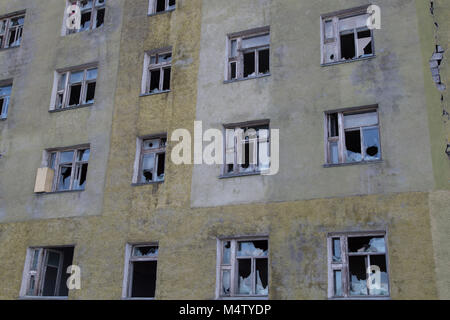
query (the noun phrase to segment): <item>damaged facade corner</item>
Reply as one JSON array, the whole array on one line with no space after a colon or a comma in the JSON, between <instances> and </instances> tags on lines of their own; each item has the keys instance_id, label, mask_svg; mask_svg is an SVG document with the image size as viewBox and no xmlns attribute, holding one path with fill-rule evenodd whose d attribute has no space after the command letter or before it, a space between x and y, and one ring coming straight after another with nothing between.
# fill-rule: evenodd
<instances>
[{"instance_id":1,"label":"damaged facade corner","mask_svg":"<svg viewBox=\"0 0 450 320\"><path fill-rule=\"evenodd\" d=\"M450 204L450 142L448 132L448 45L444 39L449 29L450 13L442 0L426 1L404 0L400 11L394 0L380 0L382 30L367 28L367 7L355 7L355 1L259 0L234 1L210 0L61 0L51 8L37 0L4 0L0 5L0 241L0 299L37 298L76 299L275 299L450 299L448 220ZM224 156L233 160L222 165L175 165L170 158L175 145L170 135L180 127L193 133L194 121L202 121L203 127L223 131ZM250 162L250 149L257 154L273 141L269 129L280 129L280 170L276 176L261 175L262 164ZM81 6L81 29L73 30L62 21L66 10L73 4ZM81 289L66 290L68 264L81 267ZM237 161L235 131L252 128L257 134L243 141L244 160ZM374 273L379 275L379 287L370 286ZM58 30L57 35L41 32L42 28ZM8 21L10 27L2 29L1 21Z\"/></svg>"}]
</instances>

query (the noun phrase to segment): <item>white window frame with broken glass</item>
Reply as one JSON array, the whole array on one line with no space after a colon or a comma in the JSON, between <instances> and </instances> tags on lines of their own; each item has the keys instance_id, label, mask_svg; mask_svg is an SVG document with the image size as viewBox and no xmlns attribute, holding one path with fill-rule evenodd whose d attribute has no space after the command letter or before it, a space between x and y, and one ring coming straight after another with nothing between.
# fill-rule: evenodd
<instances>
[{"instance_id":1,"label":"white window frame with broken glass","mask_svg":"<svg viewBox=\"0 0 450 320\"><path fill-rule=\"evenodd\" d=\"M23 28L24 24L25 16L24 14L20 14L4 18L0 18L0 49L5 48L11 48L20 46L23 34Z\"/></svg>"},{"instance_id":2,"label":"white window frame with broken glass","mask_svg":"<svg viewBox=\"0 0 450 320\"><path fill-rule=\"evenodd\" d=\"M164 182L165 177L167 137L165 133L160 135L155 135L139 138L137 140L137 149L135 163L135 169L133 179L133 184L141 185L145 184L160 183ZM146 171L152 175L150 179L146 175ZM160 170L164 171L161 174ZM162 162L162 168L160 166Z\"/></svg>"},{"instance_id":3,"label":"white window frame with broken glass","mask_svg":"<svg viewBox=\"0 0 450 320\"><path fill-rule=\"evenodd\" d=\"M172 61L172 54L171 49L166 49L164 50L157 50L148 52L145 54L142 86L141 91L141 95L149 95L161 93L170 92L171 90L171 83ZM151 77L154 73L157 77Z\"/></svg>"},{"instance_id":4,"label":"white window frame with broken glass","mask_svg":"<svg viewBox=\"0 0 450 320\"><path fill-rule=\"evenodd\" d=\"M47 164L50 169L54 170L52 192L77 191L81 191L85 190L87 182L88 166L90 155L90 148L87 144L81 147L73 148L56 149L46 151L47 159ZM70 176L65 177L65 178L62 182L61 179L63 172L62 170L70 168ZM68 184L64 181L69 177L69 182Z\"/></svg>"},{"instance_id":5,"label":"white window frame with broken glass","mask_svg":"<svg viewBox=\"0 0 450 320\"><path fill-rule=\"evenodd\" d=\"M333 299L385 299L390 297L389 263L388 259L387 240L387 235L385 231L375 231L373 232L364 232L332 233L328 234L327 242L328 252L328 298ZM350 243L354 239L366 239L370 241L359 249L350 252ZM359 273L364 275L360 280L357 274L351 274L355 271L356 264L350 260L364 258L364 266ZM384 256L384 261L380 267L380 262L373 262L377 259L383 259Z\"/></svg>"},{"instance_id":6,"label":"white window frame with broken glass","mask_svg":"<svg viewBox=\"0 0 450 320\"><path fill-rule=\"evenodd\" d=\"M176 9L176 0L149 0L149 7L148 14L151 15L165 12L172 11Z\"/></svg>"},{"instance_id":7,"label":"white window frame with broken glass","mask_svg":"<svg viewBox=\"0 0 450 320\"><path fill-rule=\"evenodd\" d=\"M269 166L268 159L270 159L270 124L269 120L254 121L237 124L230 124L224 125L224 146L225 150L224 155L224 165L222 171L222 177L230 177L246 175L259 175L264 170L268 170Z\"/></svg>"},{"instance_id":8,"label":"white window frame with broken glass","mask_svg":"<svg viewBox=\"0 0 450 320\"><path fill-rule=\"evenodd\" d=\"M27 249L22 283L19 296L29 298L37 298L42 297L54 299L61 298L67 298L68 295L60 295L62 286L66 286L65 280L68 276L63 268L65 261L68 266L72 265L74 246L60 246L56 247L32 247ZM63 260L66 258L63 252L72 249L72 258L70 262ZM47 282L46 280L47 274L50 270L53 270L54 282ZM51 292L46 292L49 288ZM68 287L66 291L68 292Z\"/></svg>"},{"instance_id":9,"label":"white window frame with broken glass","mask_svg":"<svg viewBox=\"0 0 450 320\"><path fill-rule=\"evenodd\" d=\"M374 37L373 30L368 28L367 23L370 16L367 12L367 6L357 8L334 13L327 14L321 16L321 62L323 65L354 61L373 57L375 56ZM344 51L344 44L349 43L349 51Z\"/></svg>"},{"instance_id":10,"label":"white window frame with broken glass","mask_svg":"<svg viewBox=\"0 0 450 320\"><path fill-rule=\"evenodd\" d=\"M333 111L327 111L325 114L325 156L326 165L337 165L378 161L382 160L381 138L380 131L378 108L377 106L372 106L368 107L362 107ZM351 145L350 141L357 140L356 136L352 137L352 134L359 135L359 141ZM357 152L359 147L360 153Z\"/></svg>"},{"instance_id":11,"label":"white window frame with broken glass","mask_svg":"<svg viewBox=\"0 0 450 320\"><path fill-rule=\"evenodd\" d=\"M230 34L228 36L227 46L228 56L227 60L226 81L232 81L262 77L270 75L270 27L264 27L247 31ZM246 63L246 57L253 54L254 55L253 59L249 59L253 61L253 71L251 74L246 68L250 63ZM264 60L266 64L262 64Z\"/></svg>"},{"instance_id":12,"label":"white window frame with broken glass","mask_svg":"<svg viewBox=\"0 0 450 320\"><path fill-rule=\"evenodd\" d=\"M158 259L159 247L158 243L148 243L142 244L127 244L126 249L125 256L124 277L122 294L122 298L127 299L154 300L156 295L156 291L158 263ZM155 262L155 268L154 291L153 296L144 296L140 297L133 294L133 285L134 263L147 263Z\"/></svg>"},{"instance_id":13,"label":"white window frame with broken glass","mask_svg":"<svg viewBox=\"0 0 450 320\"><path fill-rule=\"evenodd\" d=\"M106 0L67 0L65 12L65 18L63 22L63 34L67 35L70 34L76 33L99 28L104 25L106 16ZM81 18L81 29L68 29L66 26L67 13L67 8L72 5L76 5L80 8Z\"/></svg>"},{"instance_id":14,"label":"white window frame with broken glass","mask_svg":"<svg viewBox=\"0 0 450 320\"><path fill-rule=\"evenodd\" d=\"M97 85L98 69L96 65L88 68L78 68L67 71L55 73L54 87L54 91L50 110L56 111L57 110L71 109L94 104L95 100L95 94ZM72 99L72 93L77 92L72 90L77 87L79 87L79 94ZM74 104L72 100L76 101Z\"/></svg>"},{"instance_id":15,"label":"white window frame with broken glass","mask_svg":"<svg viewBox=\"0 0 450 320\"><path fill-rule=\"evenodd\" d=\"M247 298L256 299L267 299L269 294L269 279L270 275L269 268L269 241L268 237L245 237L241 238L231 238L217 239L217 264L216 299L243 299ZM245 260L250 260L250 273L248 277L244 279L239 276L239 262ZM266 261L266 286L265 288L259 272L257 268L258 261ZM240 250L240 244L248 244L252 243L253 251L248 251ZM253 244L255 242L266 242L267 249L264 251ZM250 285L244 283L245 279L250 279Z\"/></svg>"},{"instance_id":16,"label":"white window frame with broken glass","mask_svg":"<svg viewBox=\"0 0 450 320\"><path fill-rule=\"evenodd\" d=\"M12 89L12 84L10 84L4 85L0 84L0 120L2 119L6 119L8 115L8 112L10 101Z\"/></svg>"}]
</instances>

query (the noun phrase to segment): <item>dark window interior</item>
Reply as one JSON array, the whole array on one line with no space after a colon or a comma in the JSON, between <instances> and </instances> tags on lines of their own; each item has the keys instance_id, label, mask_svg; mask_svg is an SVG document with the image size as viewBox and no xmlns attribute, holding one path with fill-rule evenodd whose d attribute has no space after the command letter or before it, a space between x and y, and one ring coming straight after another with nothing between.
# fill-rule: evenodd
<instances>
[{"instance_id":1,"label":"dark window interior","mask_svg":"<svg viewBox=\"0 0 450 320\"><path fill-rule=\"evenodd\" d=\"M367 38L371 37L371 31L369 30L364 30L366 31L361 31L357 33L357 35L358 39ZM369 55L373 54L372 46L372 42L369 42L364 49L364 55Z\"/></svg>"},{"instance_id":2,"label":"dark window interior","mask_svg":"<svg viewBox=\"0 0 450 320\"><path fill-rule=\"evenodd\" d=\"M151 298L155 297L155 293L157 272L157 261L145 261L143 262L133 262L133 269L132 282L131 297L142 297Z\"/></svg>"},{"instance_id":3,"label":"dark window interior","mask_svg":"<svg viewBox=\"0 0 450 320\"><path fill-rule=\"evenodd\" d=\"M164 174L165 166L165 154L159 154L158 157L158 161L157 176L160 177Z\"/></svg>"},{"instance_id":4,"label":"dark window interior","mask_svg":"<svg viewBox=\"0 0 450 320\"><path fill-rule=\"evenodd\" d=\"M81 17L81 30L85 30L90 28L91 12L89 11L90 12L83 13Z\"/></svg>"},{"instance_id":5,"label":"dark window interior","mask_svg":"<svg viewBox=\"0 0 450 320\"><path fill-rule=\"evenodd\" d=\"M255 52L244 53L244 78L246 78L255 73Z\"/></svg>"},{"instance_id":6,"label":"dark window interior","mask_svg":"<svg viewBox=\"0 0 450 320\"><path fill-rule=\"evenodd\" d=\"M341 42L341 58L346 60L350 59L354 59L356 56L356 51L355 44L354 35L355 34L352 33L348 34L341 34L340 40Z\"/></svg>"},{"instance_id":7,"label":"dark window interior","mask_svg":"<svg viewBox=\"0 0 450 320\"><path fill-rule=\"evenodd\" d=\"M63 248L50 248L50 250L58 251L63 253L63 261L59 286L59 292L55 293L58 270L57 268L49 267L46 268L42 294L44 296L68 296L68 289L66 284L67 280L70 275L65 272L70 265L72 265L73 259L74 247L65 247Z\"/></svg>"},{"instance_id":8,"label":"dark window interior","mask_svg":"<svg viewBox=\"0 0 450 320\"><path fill-rule=\"evenodd\" d=\"M330 130L329 135L331 137L335 137L339 136L338 129L338 114L336 113L329 115L329 126Z\"/></svg>"},{"instance_id":9,"label":"dark window interior","mask_svg":"<svg viewBox=\"0 0 450 320\"><path fill-rule=\"evenodd\" d=\"M361 131L358 130L354 131L349 131L345 132L346 141L346 146L347 150L352 152L361 154L361 139L360 132Z\"/></svg>"},{"instance_id":10,"label":"dark window interior","mask_svg":"<svg viewBox=\"0 0 450 320\"><path fill-rule=\"evenodd\" d=\"M259 278L263 287L263 288L267 288L268 282L268 260L266 259L257 259L256 262L256 269L257 273L256 275L258 278L258 272L259 274Z\"/></svg>"},{"instance_id":11,"label":"dark window interior","mask_svg":"<svg viewBox=\"0 0 450 320\"><path fill-rule=\"evenodd\" d=\"M70 91L69 107L70 106L72 106L79 105L80 101L81 90L82 86L81 84L79 84L71 86Z\"/></svg>"},{"instance_id":12,"label":"dark window interior","mask_svg":"<svg viewBox=\"0 0 450 320\"><path fill-rule=\"evenodd\" d=\"M157 0L156 8L156 12L160 12L165 11L165 0Z\"/></svg>"},{"instance_id":13,"label":"dark window interior","mask_svg":"<svg viewBox=\"0 0 450 320\"><path fill-rule=\"evenodd\" d=\"M159 70L154 70L150 72L150 92L154 91L155 90L159 90L160 80L160 70L158 69Z\"/></svg>"},{"instance_id":14,"label":"dark window interior","mask_svg":"<svg viewBox=\"0 0 450 320\"><path fill-rule=\"evenodd\" d=\"M350 291L352 295L368 295L367 289L365 285L367 279L366 258L365 256L349 256L349 265L350 283L351 287Z\"/></svg>"},{"instance_id":15,"label":"dark window interior","mask_svg":"<svg viewBox=\"0 0 450 320\"><path fill-rule=\"evenodd\" d=\"M86 103L93 103L94 101L96 85L96 83L94 82L90 83L89 82L87 86L86 99Z\"/></svg>"},{"instance_id":16,"label":"dark window interior","mask_svg":"<svg viewBox=\"0 0 450 320\"><path fill-rule=\"evenodd\" d=\"M269 61L269 49L265 50L262 50L258 52L259 54L259 74L265 74L270 72Z\"/></svg>"},{"instance_id":17,"label":"dark window interior","mask_svg":"<svg viewBox=\"0 0 450 320\"><path fill-rule=\"evenodd\" d=\"M164 69L164 75L163 90L170 90L170 82L171 72L171 68L168 68Z\"/></svg>"},{"instance_id":18,"label":"dark window interior","mask_svg":"<svg viewBox=\"0 0 450 320\"><path fill-rule=\"evenodd\" d=\"M96 24L96 28L97 28L101 27L104 23L105 11L104 7L103 9L99 9L97 12Z\"/></svg>"}]
</instances>

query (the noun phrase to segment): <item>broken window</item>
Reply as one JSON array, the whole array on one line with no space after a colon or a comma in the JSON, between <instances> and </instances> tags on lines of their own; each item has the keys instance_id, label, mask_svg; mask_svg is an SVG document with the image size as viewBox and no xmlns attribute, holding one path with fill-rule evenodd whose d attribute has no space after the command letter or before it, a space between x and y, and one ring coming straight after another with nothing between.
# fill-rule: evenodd
<instances>
[{"instance_id":1,"label":"broken window","mask_svg":"<svg viewBox=\"0 0 450 320\"><path fill-rule=\"evenodd\" d=\"M88 167L88 163L90 155L90 149L85 147L84 148L74 149L66 149L47 151L47 159L48 167L54 170L54 178L52 191L84 190L86 186Z\"/></svg>"},{"instance_id":2,"label":"broken window","mask_svg":"<svg viewBox=\"0 0 450 320\"><path fill-rule=\"evenodd\" d=\"M142 139L140 153L139 175L138 180L139 183L144 183L160 182L164 181L165 175L165 167L166 145L167 140L166 137L154 137L147 139Z\"/></svg>"},{"instance_id":3,"label":"broken window","mask_svg":"<svg viewBox=\"0 0 450 320\"><path fill-rule=\"evenodd\" d=\"M25 266L26 270L24 281L24 285L21 291L21 296L67 297L69 289L66 284L67 280L70 275L67 271L67 268L72 265L73 259L74 247L54 247L50 248L32 248L28 249L27 257Z\"/></svg>"},{"instance_id":4,"label":"broken window","mask_svg":"<svg viewBox=\"0 0 450 320\"><path fill-rule=\"evenodd\" d=\"M63 109L69 107L75 107L94 103L97 75L97 68L88 68L90 69L67 71L69 72L60 73L56 75L56 94L55 101L53 105L53 110Z\"/></svg>"},{"instance_id":5,"label":"broken window","mask_svg":"<svg viewBox=\"0 0 450 320\"><path fill-rule=\"evenodd\" d=\"M257 174L264 170L269 169L269 147L270 143L269 130L269 124L267 120L257 122L241 124L225 125L225 155L226 159L223 171L223 175Z\"/></svg>"},{"instance_id":6,"label":"broken window","mask_svg":"<svg viewBox=\"0 0 450 320\"><path fill-rule=\"evenodd\" d=\"M162 92L166 92L170 91L171 70L172 56L172 52L161 52L151 54L147 53L144 64L143 90L145 85L145 91L142 92L142 94L153 94Z\"/></svg>"},{"instance_id":7,"label":"broken window","mask_svg":"<svg viewBox=\"0 0 450 320\"><path fill-rule=\"evenodd\" d=\"M334 112L326 113L327 125L327 163L331 164L350 163L357 162L381 160L381 151L379 127L378 113L376 108L371 108L367 109L353 109L348 111L332 113Z\"/></svg>"},{"instance_id":8,"label":"broken window","mask_svg":"<svg viewBox=\"0 0 450 320\"><path fill-rule=\"evenodd\" d=\"M0 19L0 48L8 48L20 46L23 34L23 28L25 17L23 14L18 16L12 16L4 19Z\"/></svg>"},{"instance_id":9,"label":"broken window","mask_svg":"<svg viewBox=\"0 0 450 320\"><path fill-rule=\"evenodd\" d=\"M12 89L12 85L8 85L4 86L0 86L0 119L6 119L8 114L9 103Z\"/></svg>"},{"instance_id":10,"label":"broken window","mask_svg":"<svg viewBox=\"0 0 450 320\"><path fill-rule=\"evenodd\" d=\"M329 258L329 297L339 298L382 297L389 296L389 283L387 265L386 237L384 232L368 233L332 234L328 236Z\"/></svg>"},{"instance_id":11,"label":"broken window","mask_svg":"<svg viewBox=\"0 0 450 320\"><path fill-rule=\"evenodd\" d=\"M228 40L229 44L227 80L231 80L261 76L266 75L270 73L270 37L269 28L261 28L252 32L250 31L242 32L230 35Z\"/></svg>"},{"instance_id":12,"label":"broken window","mask_svg":"<svg viewBox=\"0 0 450 320\"><path fill-rule=\"evenodd\" d=\"M267 239L229 239L218 241L219 263L220 270L218 292L218 297L242 297L246 296L257 297L268 297L268 252L269 248Z\"/></svg>"},{"instance_id":13,"label":"broken window","mask_svg":"<svg viewBox=\"0 0 450 320\"><path fill-rule=\"evenodd\" d=\"M149 14L153 14L166 11L174 10L176 7L176 1L174 0L149 0Z\"/></svg>"},{"instance_id":14,"label":"broken window","mask_svg":"<svg viewBox=\"0 0 450 320\"><path fill-rule=\"evenodd\" d=\"M128 275L125 276L128 278L126 298L155 298L157 273L158 245L135 245L130 247L131 251L128 260Z\"/></svg>"},{"instance_id":15,"label":"broken window","mask_svg":"<svg viewBox=\"0 0 450 320\"><path fill-rule=\"evenodd\" d=\"M333 13L322 16L322 64L358 59L373 56L374 52L373 31L367 27L367 22L369 18L367 11L367 7L362 7L351 10L346 10L341 13Z\"/></svg>"},{"instance_id":16,"label":"broken window","mask_svg":"<svg viewBox=\"0 0 450 320\"><path fill-rule=\"evenodd\" d=\"M91 29L95 29L100 27L104 24L105 20L106 4L106 0L68 0L66 9L71 5L77 5L80 9L81 16L81 20L80 29L67 29L67 34L80 32ZM64 20L64 27L66 23Z\"/></svg>"}]
</instances>

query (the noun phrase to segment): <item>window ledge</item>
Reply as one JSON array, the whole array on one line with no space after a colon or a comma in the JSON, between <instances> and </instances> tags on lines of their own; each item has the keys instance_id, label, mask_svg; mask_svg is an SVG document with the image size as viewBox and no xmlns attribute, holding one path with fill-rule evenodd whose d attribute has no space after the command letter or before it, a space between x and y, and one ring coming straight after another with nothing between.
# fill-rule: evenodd
<instances>
[{"instance_id":1,"label":"window ledge","mask_svg":"<svg viewBox=\"0 0 450 320\"><path fill-rule=\"evenodd\" d=\"M336 297L328 298L328 300L343 301L343 300L350 301L360 301L364 300L368 301L377 300L391 300L393 299L389 296L376 296L372 297Z\"/></svg>"},{"instance_id":2,"label":"window ledge","mask_svg":"<svg viewBox=\"0 0 450 320\"><path fill-rule=\"evenodd\" d=\"M0 52L5 51L12 49L18 48L21 46L19 45L17 46L16 46L5 48L0 48Z\"/></svg>"},{"instance_id":3,"label":"window ledge","mask_svg":"<svg viewBox=\"0 0 450 320\"><path fill-rule=\"evenodd\" d=\"M17 299L22 300L68 300L68 296L53 296L55 297L49 296L21 296Z\"/></svg>"},{"instance_id":4,"label":"window ledge","mask_svg":"<svg viewBox=\"0 0 450 320\"><path fill-rule=\"evenodd\" d=\"M70 193L77 193L85 191L85 189L81 190L68 190L60 191L48 192L36 193L36 195L48 195L53 194Z\"/></svg>"},{"instance_id":5,"label":"window ledge","mask_svg":"<svg viewBox=\"0 0 450 320\"><path fill-rule=\"evenodd\" d=\"M176 10L175 8L173 9L165 10L160 12L150 13L149 12L148 17L155 16L163 14L172 12Z\"/></svg>"},{"instance_id":6,"label":"window ledge","mask_svg":"<svg viewBox=\"0 0 450 320\"><path fill-rule=\"evenodd\" d=\"M103 29L103 28L105 24L104 24L101 26L96 28L88 29L81 31L69 33L67 33L61 36L61 37L65 38L64 37L72 36L78 34L82 34L86 32L87 33L92 32L96 32L94 31L99 30Z\"/></svg>"},{"instance_id":7,"label":"window ledge","mask_svg":"<svg viewBox=\"0 0 450 320\"><path fill-rule=\"evenodd\" d=\"M355 59L350 60L346 60L334 62L328 63L322 63L321 66L324 67L336 65L348 63L352 63L352 62L368 60L376 58L376 55L371 55L373 56L369 56Z\"/></svg>"},{"instance_id":8,"label":"window ledge","mask_svg":"<svg viewBox=\"0 0 450 320\"><path fill-rule=\"evenodd\" d=\"M222 300L269 300L269 297L267 296L234 296L232 297L220 297L215 300L221 301Z\"/></svg>"},{"instance_id":9,"label":"window ledge","mask_svg":"<svg viewBox=\"0 0 450 320\"><path fill-rule=\"evenodd\" d=\"M121 300L130 301L154 301L157 299L153 298L143 298L145 297L140 298L126 297L122 297Z\"/></svg>"},{"instance_id":10,"label":"window ledge","mask_svg":"<svg viewBox=\"0 0 450 320\"><path fill-rule=\"evenodd\" d=\"M271 73L267 73L269 74L260 75L251 77L235 79L230 80L226 80L222 83L227 84L237 82L243 81L256 79L263 78L271 76Z\"/></svg>"},{"instance_id":11,"label":"window ledge","mask_svg":"<svg viewBox=\"0 0 450 320\"><path fill-rule=\"evenodd\" d=\"M223 175L219 176L219 179L238 178L237 177L257 176L261 176L261 172L253 172L251 173L247 173L231 174Z\"/></svg>"},{"instance_id":12,"label":"window ledge","mask_svg":"<svg viewBox=\"0 0 450 320\"><path fill-rule=\"evenodd\" d=\"M95 104L93 103L89 103L87 104L83 104L81 105L68 107L59 109L55 109L49 110L49 113L54 113L66 111L71 110L83 108L89 107Z\"/></svg>"},{"instance_id":13,"label":"window ledge","mask_svg":"<svg viewBox=\"0 0 450 320\"><path fill-rule=\"evenodd\" d=\"M324 164L323 166L324 168L341 167L357 165L362 165L377 164L385 162L382 160L374 160L372 161L364 161L348 163L330 164Z\"/></svg>"},{"instance_id":14,"label":"window ledge","mask_svg":"<svg viewBox=\"0 0 450 320\"><path fill-rule=\"evenodd\" d=\"M0 121L6 121L8 119L6 118L0 118Z\"/></svg>"},{"instance_id":15,"label":"window ledge","mask_svg":"<svg viewBox=\"0 0 450 320\"><path fill-rule=\"evenodd\" d=\"M150 185L155 185L162 184L165 182L163 181L152 181L154 182L142 183L132 183L131 185L132 187L136 187Z\"/></svg>"},{"instance_id":16,"label":"window ledge","mask_svg":"<svg viewBox=\"0 0 450 320\"><path fill-rule=\"evenodd\" d=\"M160 94L169 93L172 91L170 90L166 90L162 91L153 93L150 93L140 94L139 97L143 97L156 95Z\"/></svg>"}]
</instances>

